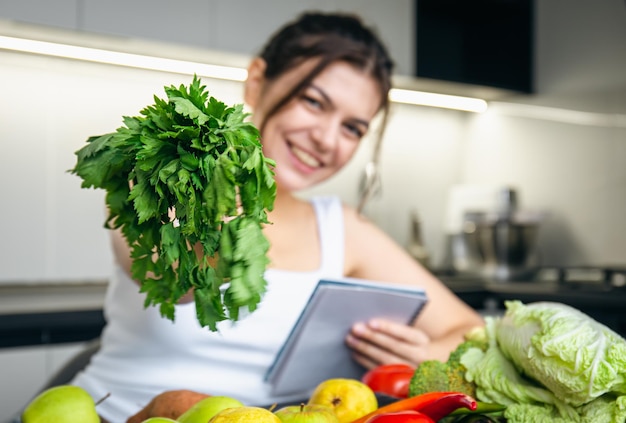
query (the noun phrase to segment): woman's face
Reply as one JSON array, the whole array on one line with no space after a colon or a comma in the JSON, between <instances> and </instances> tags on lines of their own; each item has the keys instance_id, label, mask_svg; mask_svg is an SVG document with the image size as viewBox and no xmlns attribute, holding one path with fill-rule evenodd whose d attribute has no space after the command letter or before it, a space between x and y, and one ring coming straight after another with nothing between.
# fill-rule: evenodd
<instances>
[{"instance_id":1,"label":"woman's face","mask_svg":"<svg viewBox=\"0 0 626 423\"><path fill-rule=\"evenodd\" d=\"M291 191L307 188L323 181L335 174L350 160L378 110L382 100L377 82L370 76L343 62L334 62L322 71L305 89L265 122L262 135L264 155L276 161L276 181L279 187ZM263 81L258 97L252 103L254 124L261 127L268 110L311 70L316 61L307 61L271 82Z\"/></svg>"}]
</instances>

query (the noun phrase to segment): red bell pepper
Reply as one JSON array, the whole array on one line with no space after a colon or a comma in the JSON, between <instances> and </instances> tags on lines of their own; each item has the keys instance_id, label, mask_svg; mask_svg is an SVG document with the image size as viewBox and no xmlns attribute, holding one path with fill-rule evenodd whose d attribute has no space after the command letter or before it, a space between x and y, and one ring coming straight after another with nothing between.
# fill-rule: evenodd
<instances>
[{"instance_id":1,"label":"red bell pepper","mask_svg":"<svg viewBox=\"0 0 626 423\"><path fill-rule=\"evenodd\" d=\"M373 391L395 397L400 398L406 398L408 394L410 380L415 372L415 367L407 364L384 364L376 367L366 372L360 380L370 387Z\"/></svg>"},{"instance_id":2,"label":"red bell pepper","mask_svg":"<svg viewBox=\"0 0 626 423\"><path fill-rule=\"evenodd\" d=\"M477 403L475 399L468 395L458 392L431 392L424 394L399 400L382 407L355 420L350 423L363 423L367 422L369 418L379 414L411 410L421 412L436 421L440 419L459 408L464 407L472 411L476 409Z\"/></svg>"},{"instance_id":3,"label":"red bell pepper","mask_svg":"<svg viewBox=\"0 0 626 423\"><path fill-rule=\"evenodd\" d=\"M427 415L413 410L409 410L405 411L394 412L379 414L373 416L365 422L367 423L437 423Z\"/></svg>"}]
</instances>

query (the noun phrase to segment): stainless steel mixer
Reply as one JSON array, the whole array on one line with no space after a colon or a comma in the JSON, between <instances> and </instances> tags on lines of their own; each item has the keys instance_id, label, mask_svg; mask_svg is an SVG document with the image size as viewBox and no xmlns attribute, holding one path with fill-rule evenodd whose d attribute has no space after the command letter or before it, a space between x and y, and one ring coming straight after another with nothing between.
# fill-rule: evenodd
<instances>
[{"instance_id":1,"label":"stainless steel mixer","mask_svg":"<svg viewBox=\"0 0 626 423\"><path fill-rule=\"evenodd\" d=\"M466 213L463 228L463 237L466 247L477 262L476 265L479 272L483 276L490 279L502 281L508 281L513 280L522 281L531 279L535 274L540 264L536 244L539 228L544 217L544 213L512 211L507 213L485 212L472 212Z\"/></svg>"}]
</instances>

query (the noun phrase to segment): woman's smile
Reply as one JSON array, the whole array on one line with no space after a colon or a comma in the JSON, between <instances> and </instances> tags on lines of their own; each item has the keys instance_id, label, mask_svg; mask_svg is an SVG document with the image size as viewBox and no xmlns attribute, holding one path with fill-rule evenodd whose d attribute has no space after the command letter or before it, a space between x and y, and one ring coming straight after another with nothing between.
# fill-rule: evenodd
<instances>
[{"instance_id":1,"label":"woman's smile","mask_svg":"<svg viewBox=\"0 0 626 423\"><path fill-rule=\"evenodd\" d=\"M317 158L308 152L291 143L287 142L287 145L293 156L308 168L312 171L319 168L323 166L323 163Z\"/></svg>"}]
</instances>

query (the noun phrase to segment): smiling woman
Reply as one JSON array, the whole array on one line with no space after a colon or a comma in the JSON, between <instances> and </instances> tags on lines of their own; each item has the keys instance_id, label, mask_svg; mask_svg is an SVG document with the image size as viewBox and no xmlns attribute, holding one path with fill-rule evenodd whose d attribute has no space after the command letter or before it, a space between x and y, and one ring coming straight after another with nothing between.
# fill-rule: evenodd
<instances>
[{"instance_id":1,"label":"smiling woman","mask_svg":"<svg viewBox=\"0 0 626 423\"><path fill-rule=\"evenodd\" d=\"M371 222L333 196L302 200L297 192L318 185L344 168L379 115L385 123L391 84L392 63L383 44L355 15L307 13L279 30L249 65L244 97L252 111L252 121L259 131L264 156L275 162L276 197L261 231L269 242L269 264L263 274L268 286L257 308L243 309L236 324L217 323L215 333L198 326L197 311L192 304L172 304L176 320L163 319L157 309L144 307L146 286L138 287L137 273L130 270L133 256L127 240L115 231L114 256L118 258L105 304L107 323L102 335L102 348L72 383L85 387L95 398L111 392L111 398L100 405L99 412L107 421L124 421L163 391L181 389L236 398L248 405L268 404L302 399L313 387L302 386L302 391L277 397L263 378L320 279L351 277L424 287L430 301L414 323L398 325L382 316L372 322L357 322L346 341L363 370L386 362L416 364L428 358L445 358L463 338L463 334L483 320ZM132 204L134 195L119 198L121 203ZM232 234L249 241L243 231Z\"/></svg>"}]
</instances>

